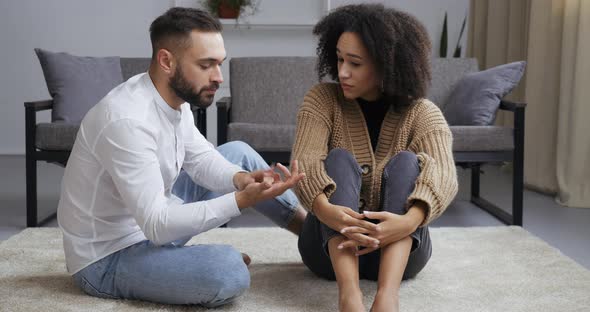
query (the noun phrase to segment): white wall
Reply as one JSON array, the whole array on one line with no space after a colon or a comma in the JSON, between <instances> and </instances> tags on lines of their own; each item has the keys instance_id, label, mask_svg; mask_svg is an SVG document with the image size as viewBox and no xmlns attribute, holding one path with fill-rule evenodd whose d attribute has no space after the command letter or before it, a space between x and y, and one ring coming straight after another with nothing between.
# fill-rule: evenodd
<instances>
[{"instance_id":1,"label":"white wall","mask_svg":"<svg viewBox=\"0 0 590 312\"><path fill-rule=\"evenodd\" d=\"M38 47L53 51L65 51L76 55L103 56L110 55L148 57L151 53L148 30L151 21L171 6L199 6L199 0L103 0L99 1L81 0L54 0L50 1L28 0L1 0L0 5L0 38L2 45L0 52L0 142L0 154L24 154L24 101L41 100L49 97L40 66L33 49ZM314 55L316 42L311 33L312 25L324 12L328 3L332 8L354 1L336 0L261 0L259 15L250 17L251 28L225 25L224 35L228 57L247 56ZM438 54L438 45L445 10L449 11L449 53L452 53L463 16L468 12L469 0L387 0L383 3L412 13L424 23L433 41L433 49ZM208 110L208 138L216 143L216 128L215 107ZM224 84L217 97L227 95L229 82ZM46 112L40 119L45 122L50 119ZM228 66L223 71L228 82Z\"/></svg>"},{"instance_id":2,"label":"white wall","mask_svg":"<svg viewBox=\"0 0 590 312\"><path fill-rule=\"evenodd\" d=\"M0 51L0 125L0 154L24 154L24 101L41 100L49 98L41 69L33 49L37 47L53 51L65 51L77 55L100 56L116 55L127 56L150 56L150 49L148 27L152 20L171 6L169 1L121 0L103 0L99 1L81 0L54 0L50 1L28 0L2 0L0 4L0 36L2 44ZM43 120L49 120L49 114L43 114Z\"/></svg>"},{"instance_id":3,"label":"white wall","mask_svg":"<svg viewBox=\"0 0 590 312\"><path fill-rule=\"evenodd\" d=\"M442 31L445 12L446 10L448 14L448 48L447 57L452 56L458 39L463 19L469 14L469 6L470 0L387 0L383 1L373 0L363 0L362 3L383 3L387 6L402 10L413 15L423 23L429 34L432 42L433 55L439 56L440 39ZM330 7L335 8L343 5L350 4L359 3L359 1L349 0L330 0ZM462 39L462 53L465 54L467 39L467 33L468 21L466 24Z\"/></svg>"}]
</instances>

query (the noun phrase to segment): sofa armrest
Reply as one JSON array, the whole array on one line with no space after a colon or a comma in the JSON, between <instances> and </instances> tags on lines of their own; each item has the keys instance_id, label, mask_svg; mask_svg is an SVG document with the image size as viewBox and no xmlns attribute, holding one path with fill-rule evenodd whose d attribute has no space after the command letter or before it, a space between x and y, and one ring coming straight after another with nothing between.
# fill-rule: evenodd
<instances>
[{"instance_id":1,"label":"sofa armrest","mask_svg":"<svg viewBox=\"0 0 590 312\"><path fill-rule=\"evenodd\" d=\"M231 107L231 97L223 97L216 102L216 106L218 109L219 111L220 107L222 109L226 109L228 112Z\"/></svg>"},{"instance_id":2,"label":"sofa armrest","mask_svg":"<svg viewBox=\"0 0 590 312\"><path fill-rule=\"evenodd\" d=\"M525 109L527 105L526 103L520 103L502 100L500 104L500 109L510 111L514 113L513 128L514 149L513 154L513 167L515 180L513 180L513 185L520 185L521 191L513 191L513 201L515 202L522 201L522 188L524 172L523 173L524 163L524 150L525 128ZM521 221L515 221L516 224L522 224ZM517 197L520 196L520 199Z\"/></svg>"},{"instance_id":3,"label":"sofa armrest","mask_svg":"<svg viewBox=\"0 0 590 312\"><path fill-rule=\"evenodd\" d=\"M206 108L202 108L195 106L191 105L191 111L193 112L193 116L195 124L195 125L201 134L206 138L207 136L207 123L206 118L207 120Z\"/></svg>"},{"instance_id":4,"label":"sofa armrest","mask_svg":"<svg viewBox=\"0 0 590 312\"><path fill-rule=\"evenodd\" d=\"M37 111L52 109L53 105L53 100L45 100L41 101L25 102L24 105L26 109L31 109L36 112Z\"/></svg>"},{"instance_id":5,"label":"sofa armrest","mask_svg":"<svg viewBox=\"0 0 590 312\"><path fill-rule=\"evenodd\" d=\"M522 108L522 109L526 108L527 104L525 103L512 102L507 100L501 100L499 109L516 112L517 108Z\"/></svg>"},{"instance_id":6,"label":"sofa armrest","mask_svg":"<svg viewBox=\"0 0 590 312\"><path fill-rule=\"evenodd\" d=\"M231 97L224 97L216 102L217 110L217 144L218 146L227 142L227 131L228 125L230 121Z\"/></svg>"},{"instance_id":7,"label":"sofa armrest","mask_svg":"<svg viewBox=\"0 0 590 312\"><path fill-rule=\"evenodd\" d=\"M44 100L40 101L26 102L24 103L25 109L25 141L26 157L30 160L35 158L34 154L36 150L35 144L36 142L36 124L37 126L36 113L40 111L52 109L53 105L53 100Z\"/></svg>"}]
</instances>

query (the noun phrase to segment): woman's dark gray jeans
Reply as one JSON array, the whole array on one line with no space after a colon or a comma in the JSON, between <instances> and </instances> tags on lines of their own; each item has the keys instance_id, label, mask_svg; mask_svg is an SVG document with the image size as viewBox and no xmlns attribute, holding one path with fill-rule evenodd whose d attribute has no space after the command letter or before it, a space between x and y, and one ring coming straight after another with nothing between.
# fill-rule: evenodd
<instances>
[{"instance_id":1,"label":"woman's dark gray jeans","mask_svg":"<svg viewBox=\"0 0 590 312\"><path fill-rule=\"evenodd\" d=\"M381 210L401 215L406 213L406 201L413 190L420 171L416 155L410 152L402 151L390 159L383 172L382 187ZM368 173L372 169L367 167L361 169L351 153L343 149L333 149L328 155L325 161L326 172L335 182L337 186L329 201L334 204L348 207L358 212L360 203L361 180L363 172ZM298 241L299 251L306 266L313 272L319 276L327 279L334 280L335 276L327 249L327 242L334 236L340 234L319 221L313 214L308 214ZM412 278L423 269L430 258L432 250L428 227L421 227L411 234L413 241L412 248L404 274L403 279ZM359 273L361 278L377 281L380 262L380 250L359 257Z\"/></svg>"}]
</instances>

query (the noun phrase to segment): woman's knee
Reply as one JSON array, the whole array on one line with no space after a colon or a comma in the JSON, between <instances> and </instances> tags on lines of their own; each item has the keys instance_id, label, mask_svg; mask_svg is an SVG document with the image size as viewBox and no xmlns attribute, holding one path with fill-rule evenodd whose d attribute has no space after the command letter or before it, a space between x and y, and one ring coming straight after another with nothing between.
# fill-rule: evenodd
<instances>
[{"instance_id":1,"label":"woman's knee","mask_svg":"<svg viewBox=\"0 0 590 312\"><path fill-rule=\"evenodd\" d=\"M361 169L357 162L352 153L347 150L340 148L335 148L329 152L325 161L325 165L327 173L333 178L338 173L346 173L347 176L349 172L354 172L359 179L361 176Z\"/></svg>"},{"instance_id":2,"label":"woman's knee","mask_svg":"<svg viewBox=\"0 0 590 312\"><path fill-rule=\"evenodd\" d=\"M414 172L419 172L419 164L417 156L415 153L407 151L401 151L392 157L388 162L385 167L384 171L389 173L393 171L397 172L400 170L404 170Z\"/></svg>"},{"instance_id":3,"label":"woman's knee","mask_svg":"<svg viewBox=\"0 0 590 312\"><path fill-rule=\"evenodd\" d=\"M418 160L416 154L406 151L401 151L390 159L386 165L383 172L383 179L386 184L391 183L389 177L396 177L394 184L404 183L403 184L408 183L412 185L414 184L420 173L420 169Z\"/></svg>"},{"instance_id":4,"label":"woman's knee","mask_svg":"<svg viewBox=\"0 0 590 312\"><path fill-rule=\"evenodd\" d=\"M353 155L348 150L341 148L335 148L331 150L330 150L328 154L326 159L327 161L332 160L336 160L336 159L340 160L351 161L355 163L356 163L356 161Z\"/></svg>"}]
</instances>

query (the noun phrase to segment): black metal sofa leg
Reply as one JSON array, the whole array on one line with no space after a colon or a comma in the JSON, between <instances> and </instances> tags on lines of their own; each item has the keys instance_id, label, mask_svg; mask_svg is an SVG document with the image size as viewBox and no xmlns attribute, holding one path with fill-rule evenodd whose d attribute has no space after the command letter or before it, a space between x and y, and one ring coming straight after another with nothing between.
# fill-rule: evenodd
<instances>
[{"instance_id":1,"label":"black metal sofa leg","mask_svg":"<svg viewBox=\"0 0 590 312\"><path fill-rule=\"evenodd\" d=\"M26 159L26 209L27 213L26 222L27 227L38 227L37 216L37 165L33 155L29 155L27 152Z\"/></svg>"}]
</instances>

